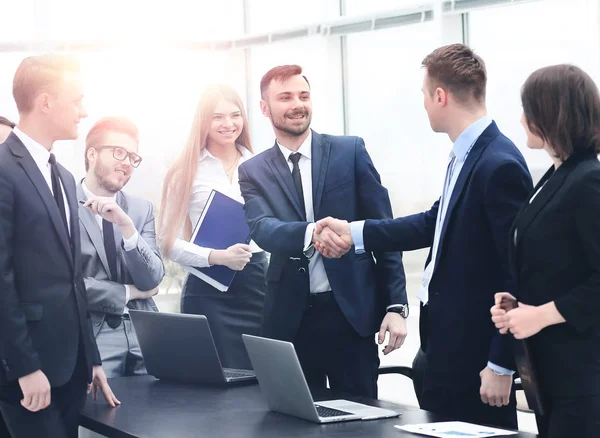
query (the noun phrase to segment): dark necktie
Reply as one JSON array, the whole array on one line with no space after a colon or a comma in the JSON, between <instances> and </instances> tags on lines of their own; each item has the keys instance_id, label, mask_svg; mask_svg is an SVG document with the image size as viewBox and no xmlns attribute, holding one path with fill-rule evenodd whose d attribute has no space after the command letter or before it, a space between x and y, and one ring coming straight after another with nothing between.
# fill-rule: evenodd
<instances>
[{"instance_id":1,"label":"dark necktie","mask_svg":"<svg viewBox=\"0 0 600 438\"><path fill-rule=\"evenodd\" d=\"M67 236L69 236L69 232L66 214L65 204L58 171L56 159L55 155L51 153L48 161L50 165L51 169L51 179L53 195L58 207L59 211L61 217L67 233Z\"/></svg>"},{"instance_id":2,"label":"dark necktie","mask_svg":"<svg viewBox=\"0 0 600 438\"><path fill-rule=\"evenodd\" d=\"M117 254L114 233L113 224L103 218L102 223L104 245L110 272L110 279L115 282L117 282ZM116 329L121 325L122 319L121 315L106 314L105 319L107 323L112 329Z\"/></svg>"},{"instance_id":3,"label":"dark necktie","mask_svg":"<svg viewBox=\"0 0 600 438\"><path fill-rule=\"evenodd\" d=\"M105 250L109 267L110 273L110 279L115 282L118 282L117 275L117 253L113 225L112 223L104 219L102 220L103 232L103 237Z\"/></svg>"},{"instance_id":4,"label":"dark necktie","mask_svg":"<svg viewBox=\"0 0 600 438\"><path fill-rule=\"evenodd\" d=\"M290 154L289 159L293 163L292 175L293 181L295 186L298 198L302 207L302 211L305 213L303 219L306 219L305 206L303 191L302 182L299 165L299 161L302 155L297 152Z\"/></svg>"}]
</instances>

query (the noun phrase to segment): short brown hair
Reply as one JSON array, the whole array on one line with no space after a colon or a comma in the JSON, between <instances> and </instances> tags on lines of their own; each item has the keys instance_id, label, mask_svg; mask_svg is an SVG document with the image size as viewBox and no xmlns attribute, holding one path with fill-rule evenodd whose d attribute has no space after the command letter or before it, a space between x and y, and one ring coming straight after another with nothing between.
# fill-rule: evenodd
<instances>
[{"instance_id":1,"label":"short brown hair","mask_svg":"<svg viewBox=\"0 0 600 438\"><path fill-rule=\"evenodd\" d=\"M87 155L88 149L98 146L98 144L102 135L108 132L116 132L128 135L138 143L139 143L139 132L137 127L134 122L124 117L116 116L109 116L101 119L95 123L86 136L86 144L84 156L85 160L85 168L87 172L89 168L89 161Z\"/></svg>"},{"instance_id":2,"label":"short brown hair","mask_svg":"<svg viewBox=\"0 0 600 438\"><path fill-rule=\"evenodd\" d=\"M14 128L16 125L15 123L6 118L2 116L0 116L0 125L4 125L10 127L10 128Z\"/></svg>"},{"instance_id":3,"label":"short brown hair","mask_svg":"<svg viewBox=\"0 0 600 438\"><path fill-rule=\"evenodd\" d=\"M442 87L449 91L462 103L468 103L473 99L479 103L485 102L487 75L485 64L481 57L475 54L472 49L463 44L453 44L438 48L424 58L422 65L427 71L427 76L433 88Z\"/></svg>"},{"instance_id":4,"label":"short brown hair","mask_svg":"<svg viewBox=\"0 0 600 438\"><path fill-rule=\"evenodd\" d=\"M46 55L33 56L25 58L20 64L15 74L13 82L13 94L19 113L27 113L32 110L35 97L42 91L48 90L51 91L63 78L66 72L79 73L80 69L80 65L76 58L70 55L52 54L44 54Z\"/></svg>"},{"instance_id":5,"label":"short brown hair","mask_svg":"<svg viewBox=\"0 0 600 438\"><path fill-rule=\"evenodd\" d=\"M293 76L297 75L301 75L306 81L310 88L310 84L306 76L302 75L302 68L298 65L281 65L283 66L278 66L271 69L262 77L260 84L261 98L264 99L266 91L273 80L281 81L282 82L288 79Z\"/></svg>"},{"instance_id":6,"label":"short brown hair","mask_svg":"<svg viewBox=\"0 0 600 438\"><path fill-rule=\"evenodd\" d=\"M597 86L589 75L577 66L566 64L545 67L534 71L526 80L521 91L521 97L523 109L527 125L530 131L544 140L552 147L557 157L563 161L571 155L584 150L593 149L596 154L600 153L600 96Z\"/></svg>"}]
</instances>

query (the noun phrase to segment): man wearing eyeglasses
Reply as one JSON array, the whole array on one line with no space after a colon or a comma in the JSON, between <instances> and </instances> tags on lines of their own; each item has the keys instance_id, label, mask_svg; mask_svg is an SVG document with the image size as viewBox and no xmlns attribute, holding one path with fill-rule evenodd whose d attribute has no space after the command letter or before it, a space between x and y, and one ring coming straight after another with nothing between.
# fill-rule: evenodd
<instances>
[{"instance_id":1,"label":"man wearing eyeglasses","mask_svg":"<svg viewBox=\"0 0 600 438\"><path fill-rule=\"evenodd\" d=\"M80 205L81 241L83 261L83 272L95 336L107 378L146 374L145 368L138 341L129 317L129 309L158 311L152 298L158 291L158 287L164 275L164 267L156 241L153 208L149 201L126 194L122 190L142 160L138 153L139 133L134 123L123 117L108 117L100 120L92 127L86 138L85 163L87 176L76 188Z\"/></svg>"}]
</instances>

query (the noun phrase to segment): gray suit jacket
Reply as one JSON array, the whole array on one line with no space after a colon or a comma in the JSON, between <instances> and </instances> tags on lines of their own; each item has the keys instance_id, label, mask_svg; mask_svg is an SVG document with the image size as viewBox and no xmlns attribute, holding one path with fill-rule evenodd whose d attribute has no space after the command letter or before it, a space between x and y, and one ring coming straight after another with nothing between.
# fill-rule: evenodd
<instances>
[{"instance_id":1,"label":"gray suit jacket","mask_svg":"<svg viewBox=\"0 0 600 438\"><path fill-rule=\"evenodd\" d=\"M164 276L164 267L156 241L155 224L152 205L149 201L126 194L120 190L117 195L116 201L133 221L139 234L138 246L130 251L124 251L122 235L119 228L114 225L114 231L118 255L117 270L118 283L110 280L109 267L100 228L94 214L79 204L79 212L83 274L88 298L89 308L93 324L94 335L97 335L107 314L121 315L126 305L130 308L141 310L159 311L152 299L126 301L125 284L132 284L140 290L149 290L158 286ZM87 198L80 182L77 187L78 202Z\"/></svg>"}]
</instances>

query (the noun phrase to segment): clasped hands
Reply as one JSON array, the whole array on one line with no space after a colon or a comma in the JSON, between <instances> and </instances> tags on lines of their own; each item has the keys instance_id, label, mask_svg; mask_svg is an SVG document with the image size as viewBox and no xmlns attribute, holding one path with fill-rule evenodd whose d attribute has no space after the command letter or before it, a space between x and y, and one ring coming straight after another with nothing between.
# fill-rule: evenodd
<instances>
[{"instance_id":1,"label":"clasped hands","mask_svg":"<svg viewBox=\"0 0 600 438\"><path fill-rule=\"evenodd\" d=\"M325 257L330 258L340 258L348 252L354 243L350 231L350 225L347 221L336 219L331 217L327 217L316 222L312 240L315 248L320 253Z\"/></svg>"}]
</instances>

